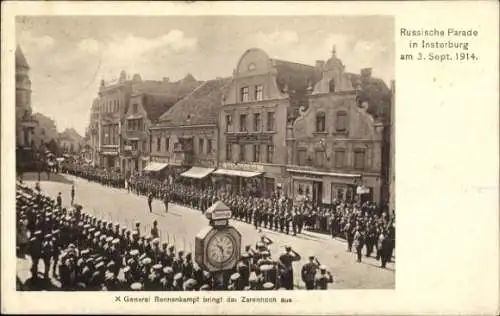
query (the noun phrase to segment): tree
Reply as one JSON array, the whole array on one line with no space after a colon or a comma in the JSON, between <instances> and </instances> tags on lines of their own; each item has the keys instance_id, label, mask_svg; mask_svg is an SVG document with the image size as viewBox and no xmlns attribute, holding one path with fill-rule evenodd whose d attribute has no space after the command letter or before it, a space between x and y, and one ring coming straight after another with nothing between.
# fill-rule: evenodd
<instances>
[{"instance_id":1,"label":"tree","mask_svg":"<svg viewBox=\"0 0 500 316\"><path fill-rule=\"evenodd\" d=\"M46 144L47 149L55 155L58 156L60 155L60 148L57 142L53 139Z\"/></svg>"}]
</instances>

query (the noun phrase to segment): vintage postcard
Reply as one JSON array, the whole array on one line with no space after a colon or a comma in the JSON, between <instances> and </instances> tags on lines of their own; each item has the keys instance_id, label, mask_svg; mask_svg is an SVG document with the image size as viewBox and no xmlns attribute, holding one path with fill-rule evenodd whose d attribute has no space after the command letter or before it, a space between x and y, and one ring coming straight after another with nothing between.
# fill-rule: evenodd
<instances>
[{"instance_id":1,"label":"vintage postcard","mask_svg":"<svg viewBox=\"0 0 500 316\"><path fill-rule=\"evenodd\" d=\"M105 2L7 2L2 5L2 246L2 313L244 314L373 314L498 313L498 6L496 2L463 2L452 3L264 2L123 3Z\"/></svg>"}]
</instances>

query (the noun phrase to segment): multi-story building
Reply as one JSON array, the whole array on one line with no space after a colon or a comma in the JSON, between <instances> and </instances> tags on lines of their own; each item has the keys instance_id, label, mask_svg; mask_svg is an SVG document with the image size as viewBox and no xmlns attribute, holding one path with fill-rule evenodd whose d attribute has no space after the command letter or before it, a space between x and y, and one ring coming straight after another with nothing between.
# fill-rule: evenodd
<instances>
[{"instance_id":1,"label":"multi-story building","mask_svg":"<svg viewBox=\"0 0 500 316\"><path fill-rule=\"evenodd\" d=\"M380 203L384 188L383 169L382 165L383 155L384 117L390 104L390 90L382 80L371 76L371 69L362 69L360 75L345 72L345 67L337 56L334 48L328 62L317 61L317 67L322 71L321 80L309 89L307 101L301 109L299 117L292 123L287 125L288 165L287 170L291 179L290 190L294 197L307 198L320 203L331 203L335 200L353 201L358 197Z\"/></svg>"},{"instance_id":2,"label":"multi-story building","mask_svg":"<svg viewBox=\"0 0 500 316\"><path fill-rule=\"evenodd\" d=\"M295 115L299 106L305 101L308 86L314 85L319 78L319 74L316 68L312 66L275 59L271 59L265 52L260 49L253 48L246 51L241 57L233 73L233 78L225 95L222 100L222 107L219 118L220 125L219 134L220 143L219 152L219 169L213 173L222 176L229 183L228 187L240 192L269 195L273 192L288 193L284 189L288 187L288 178L286 170L287 158L286 128L287 120Z\"/></svg>"},{"instance_id":3,"label":"multi-story building","mask_svg":"<svg viewBox=\"0 0 500 316\"><path fill-rule=\"evenodd\" d=\"M163 81L153 82L149 82L149 84L138 85L134 86L130 99L129 106L126 107L122 134L124 146L120 156L125 174L141 173L150 159L150 127L154 125L161 115L167 111L176 103L203 83L196 80L192 75L188 75L183 79L175 82L171 82L166 77Z\"/></svg>"},{"instance_id":4,"label":"multi-story building","mask_svg":"<svg viewBox=\"0 0 500 316\"><path fill-rule=\"evenodd\" d=\"M85 159L89 161L92 165L96 165L99 159L98 155L99 145L99 139L100 135L99 130L100 106L98 98L95 98L92 103L89 124L86 130L86 146Z\"/></svg>"},{"instance_id":5,"label":"multi-story building","mask_svg":"<svg viewBox=\"0 0 500 316\"><path fill-rule=\"evenodd\" d=\"M202 179L209 175L217 166L217 153L220 149L218 139L218 118L222 97L226 91L227 85L231 82L231 78L221 78L208 81L204 83L181 100L161 116L157 124L151 128L151 162L147 169L159 170L166 168L166 173L171 181L175 180L180 175L191 178Z\"/></svg>"},{"instance_id":6,"label":"multi-story building","mask_svg":"<svg viewBox=\"0 0 500 316\"><path fill-rule=\"evenodd\" d=\"M390 132L389 159L389 170L388 174L389 178L388 180L389 186L389 211L393 213L395 212L395 123L394 125L395 119L395 93L396 95L395 86L395 82L394 79L391 83L391 89L392 93L391 106L389 125Z\"/></svg>"},{"instance_id":7,"label":"multi-story building","mask_svg":"<svg viewBox=\"0 0 500 316\"><path fill-rule=\"evenodd\" d=\"M58 138L58 143L59 147L63 152L76 153L80 153L84 148L84 139L75 129L71 128L66 128L63 132L59 133Z\"/></svg>"},{"instance_id":8,"label":"multi-story building","mask_svg":"<svg viewBox=\"0 0 500 316\"><path fill-rule=\"evenodd\" d=\"M54 141L55 144L57 144L58 136L57 127L55 121L51 118L41 113L35 113L33 116L38 123L34 130L32 140L35 147L39 148L50 143L50 142Z\"/></svg>"},{"instance_id":9,"label":"multi-story building","mask_svg":"<svg viewBox=\"0 0 500 316\"><path fill-rule=\"evenodd\" d=\"M15 115L16 121L16 147L21 148L31 148L33 144L32 143L34 131L37 125L36 119L34 119L32 115L31 94L31 81L29 77L29 73L30 67L19 45L18 47L17 45L15 53L15 66L16 92L15 96L16 106L16 111Z\"/></svg>"}]
</instances>

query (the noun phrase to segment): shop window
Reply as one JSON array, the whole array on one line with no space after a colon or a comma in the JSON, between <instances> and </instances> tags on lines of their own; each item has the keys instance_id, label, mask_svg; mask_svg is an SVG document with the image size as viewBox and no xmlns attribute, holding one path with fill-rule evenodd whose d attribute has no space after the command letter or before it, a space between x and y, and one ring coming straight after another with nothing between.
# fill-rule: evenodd
<instances>
[{"instance_id":1,"label":"shop window","mask_svg":"<svg viewBox=\"0 0 500 316\"><path fill-rule=\"evenodd\" d=\"M326 125L325 113L322 112L318 112L316 116L316 132L325 132Z\"/></svg>"},{"instance_id":2,"label":"shop window","mask_svg":"<svg viewBox=\"0 0 500 316\"><path fill-rule=\"evenodd\" d=\"M347 129L347 113L344 111L338 111L336 115L336 125L335 123L336 131L339 132L345 132Z\"/></svg>"},{"instance_id":3,"label":"shop window","mask_svg":"<svg viewBox=\"0 0 500 316\"><path fill-rule=\"evenodd\" d=\"M263 99L263 87L262 85L258 85L256 86L255 87L255 100L259 101Z\"/></svg>"},{"instance_id":4,"label":"shop window","mask_svg":"<svg viewBox=\"0 0 500 316\"><path fill-rule=\"evenodd\" d=\"M303 166L305 166L307 161L307 150L305 149L299 149L297 152L297 159L298 165Z\"/></svg>"},{"instance_id":5,"label":"shop window","mask_svg":"<svg viewBox=\"0 0 500 316\"><path fill-rule=\"evenodd\" d=\"M336 149L334 158L335 168L343 168L345 164L345 150L343 149Z\"/></svg>"},{"instance_id":6,"label":"shop window","mask_svg":"<svg viewBox=\"0 0 500 316\"><path fill-rule=\"evenodd\" d=\"M365 152L363 149L356 149L354 152L354 169L363 170L365 167L365 161L366 157Z\"/></svg>"},{"instance_id":7,"label":"shop window","mask_svg":"<svg viewBox=\"0 0 500 316\"><path fill-rule=\"evenodd\" d=\"M248 102L249 100L249 88L247 87L242 87L240 90L240 101L243 102Z\"/></svg>"},{"instance_id":8,"label":"shop window","mask_svg":"<svg viewBox=\"0 0 500 316\"><path fill-rule=\"evenodd\" d=\"M255 113L254 116L254 130L255 132L259 132L260 130L261 122L260 113Z\"/></svg>"},{"instance_id":9,"label":"shop window","mask_svg":"<svg viewBox=\"0 0 500 316\"><path fill-rule=\"evenodd\" d=\"M244 144L240 144L239 147L239 160L240 162L244 162L245 160L245 146Z\"/></svg>"},{"instance_id":10,"label":"shop window","mask_svg":"<svg viewBox=\"0 0 500 316\"><path fill-rule=\"evenodd\" d=\"M272 163L273 161L274 146L272 145L267 145L267 155L266 159L267 158L266 162L268 163Z\"/></svg>"},{"instance_id":11,"label":"shop window","mask_svg":"<svg viewBox=\"0 0 500 316\"><path fill-rule=\"evenodd\" d=\"M254 149L253 154L253 162L259 162L260 160L260 144L255 144L257 145L253 145Z\"/></svg>"}]
</instances>

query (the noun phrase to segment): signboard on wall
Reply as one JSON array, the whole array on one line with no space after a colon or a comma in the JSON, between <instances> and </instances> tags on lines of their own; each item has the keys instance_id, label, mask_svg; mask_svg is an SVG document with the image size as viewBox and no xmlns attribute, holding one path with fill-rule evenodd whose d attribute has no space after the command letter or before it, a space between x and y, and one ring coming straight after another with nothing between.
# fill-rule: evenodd
<instances>
[{"instance_id":1,"label":"signboard on wall","mask_svg":"<svg viewBox=\"0 0 500 316\"><path fill-rule=\"evenodd\" d=\"M245 134L241 135L235 134L231 134L226 136L228 142L237 143L246 143L259 142L272 143L273 140L272 135L264 134Z\"/></svg>"},{"instance_id":2,"label":"signboard on wall","mask_svg":"<svg viewBox=\"0 0 500 316\"><path fill-rule=\"evenodd\" d=\"M249 164L239 163L225 162L221 162L220 164L220 168L223 169L229 169L246 171L257 172L264 172L264 166L259 164Z\"/></svg>"}]
</instances>

